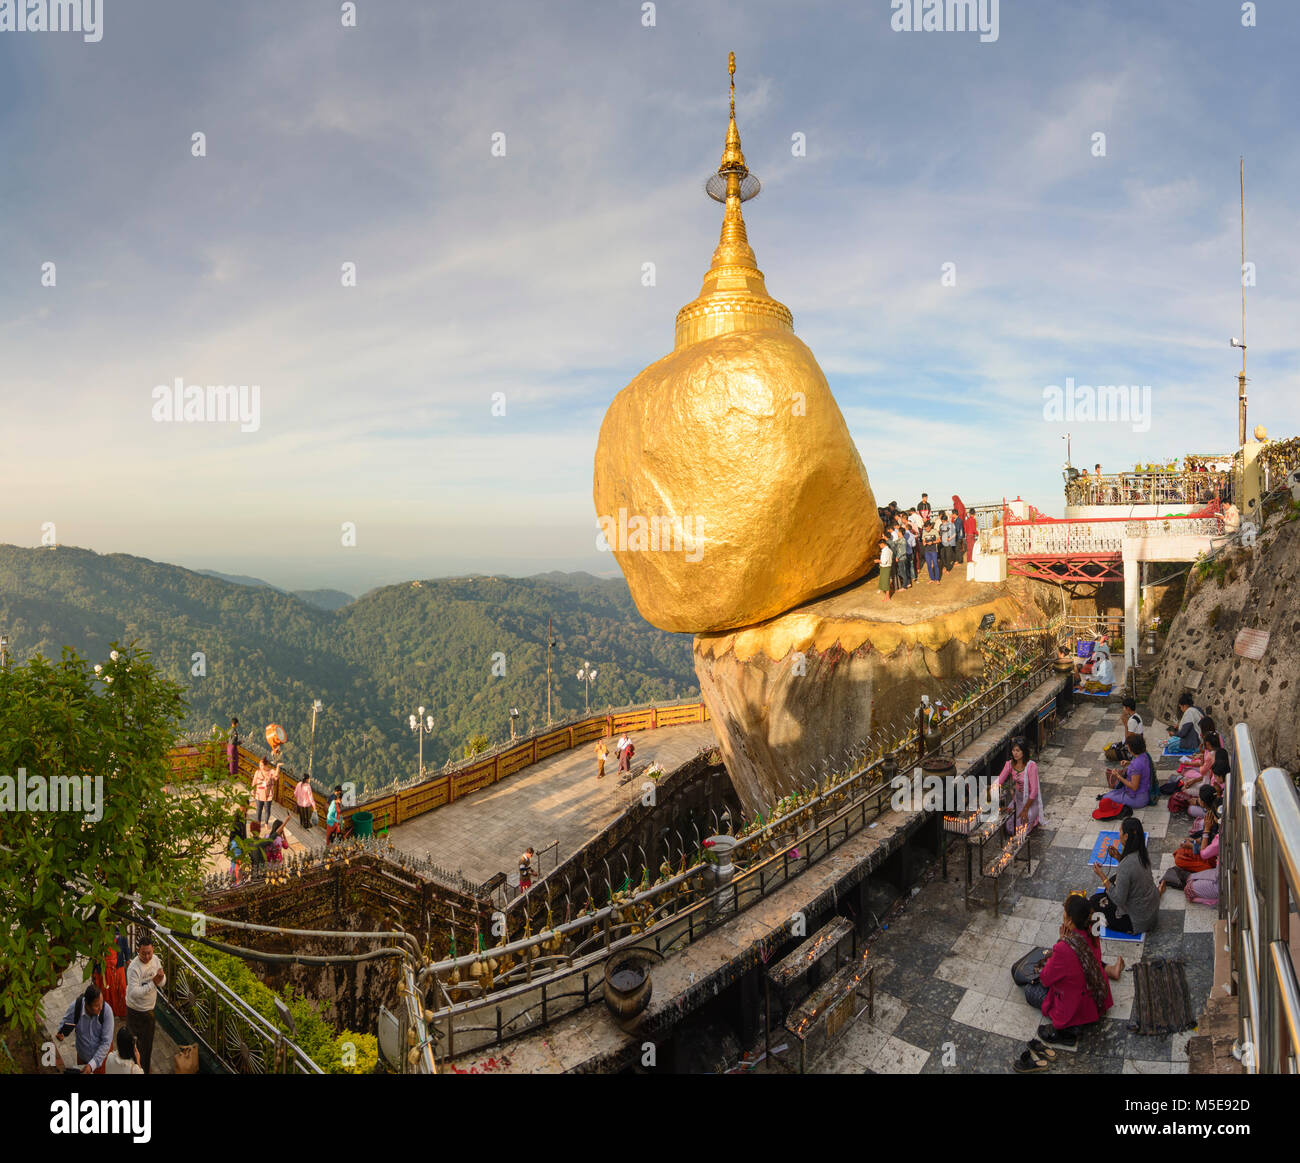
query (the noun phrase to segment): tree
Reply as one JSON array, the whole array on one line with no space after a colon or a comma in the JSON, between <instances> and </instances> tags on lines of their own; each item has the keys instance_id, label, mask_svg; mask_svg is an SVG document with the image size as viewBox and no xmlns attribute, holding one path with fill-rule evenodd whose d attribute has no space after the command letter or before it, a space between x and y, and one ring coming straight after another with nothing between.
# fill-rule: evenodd
<instances>
[{"instance_id":1,"label":"tree","mask_svg":"<svg viewBox=\"0 0 1300 1163\"><path fill-rule=\"evenodd\" d=\"M479 734L471 737L464 746L464 754L465 758L471 758L487 750L490 746L489 741L485 735Z\"/></svg>"},{"instance_id":2,"label":"tree","mask_svg":"<svg viewBox=\"0 0 1300 1163\"><path fill-rule=\"evenodd\" d=\"M11 1024L35 1038L42 1024L41 1000L78 956L99 961L113 947L114 909L125 909L124 894L184 906L197 898L204 862L215 840L225 833L245 794L224 772L197 783L170 789L168 753L186 709L180 687L161 677L144 652L116 645L108 661L96 668L66 647L58 663L37 654L21 666L0 673L0 807L0 905L0 1024Z\"/></svg>"}]
</instances>

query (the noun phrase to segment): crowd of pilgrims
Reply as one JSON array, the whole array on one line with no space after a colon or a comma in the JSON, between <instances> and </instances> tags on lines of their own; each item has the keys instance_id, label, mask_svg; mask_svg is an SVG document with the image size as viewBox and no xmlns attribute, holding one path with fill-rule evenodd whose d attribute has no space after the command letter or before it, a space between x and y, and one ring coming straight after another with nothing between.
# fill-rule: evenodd
<instances>
[{"instance_id":1,"label":"crowd of pilgrims","mask_svg":"<svg viewBox=\"0 0 1300 1163\"><path fill-rule=\"evenodd\" d=\"M1232 762L1212 719L1195 706L1191 693L1179 696L1180 722L1168 738L1148 744L1134 700L1126 697L1121 708L1122 739L1105 750L1113 765L1103 770L1107 788L1099 794L1094 819L1117 819L1120 837L1091 868L1101 885L1089 895L1076 889L1065 898L1058 940L1052 949L1032 952L1012 969L1014 978L1024 988L1025 1000L1046 1018L1013 1067L1020 1074L1048 1069L1055 1059L1054 1045L1074 1046L1080 1033L1101 1020L1113 1004L1109 983L1120 981L1124 967L1123 957L1108 965L1102 961L1101 925L1114 934L1145 934L1156 927L1162 895L1170 888L1183 892L1191 905L1216 906L1218 901L1218 868L1221 804ZM1042 791L1036 764L1024 739L1012 741L1011 754L997 781L1015 806L1007 827L1035 828L1043 821ZM1170 814L1187 813L1191 824L1188 837L1174 853L1174 864L1157 882L1141 819L1133 812L1154 806L1164 794ZM1176 772L1165 783L1159 783L1151 748L1181 758Z\"/></svg>"},{"instance_id":2,"label":"crowd of pilgrims","mask_svg":"<svg viewBox=\"0 0 1300 1163\"><path fill-rule=\"evenodd\" d=\"M894 501L879 511L883 530L879 542L879 590L888 599L898 590L909 588L920 579L922 567L926 569L928 585L939 583L943 575L956 565L972 560L977 536L977 521L957 495L953 495L951 510L933 511L927 494L923 493L920 502L913 508L904 510Z\"/></svg>"}]
</instances>

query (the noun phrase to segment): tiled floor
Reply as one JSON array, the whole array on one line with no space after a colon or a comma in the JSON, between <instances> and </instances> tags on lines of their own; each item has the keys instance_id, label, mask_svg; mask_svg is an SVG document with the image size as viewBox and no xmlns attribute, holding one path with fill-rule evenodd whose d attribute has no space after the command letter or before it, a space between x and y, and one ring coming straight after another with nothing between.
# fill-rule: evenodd
<instances>
[{"instance_id":1,"label":"tiled floor","mask_svg":"<svg viewBox=\"0 0 1300 1163\"><path fill-rule=\"evenodd\" d=\"M1057 938L1063 900L1072 888L1093 891L1099 886L1088 860L1099 830L1116 830L1118 821L1095 822L1090 815L1104 786L1102 748L1120 736L1118 708L1091 704L1078 707L1038 757L1046 820L1035 837L1032 876L1019 861L1002 878L1002 913L964 910L964 861L955 847L945 883L935 862L922 885L871 947L877 962L875 1019L861 1018L813 1067L821 1073L1010 1073L1012 1063L1043 1019L1013 983L1009 967L1035 945L1050 946ZM1127 1029L1135 990L1131 973L1112 985L1113 1006L1101 1023L1081 1034L1076 1051L1059 1052L1052 1073L1186 1073L1188 1032L1171 1037L1141 1036ZM1196 1010L1202 1010L1212 985L1214 909L1188 905L1182 893L1170 890L1163 898L1157 926L1138 943L1103 940L1106 963L1121 955L1130 966L1145 956L1181 957ZM1170 816L1163 797L1156 806L1135 813L1144 821L1157 876L1173 864L1173 853L1188 831L1187 815ZM1176 761L1158 760L1160 779L1167 779ZM1153 722L1147 738L1161 741L1168 730Z\"/></svg>"}]
</instances>

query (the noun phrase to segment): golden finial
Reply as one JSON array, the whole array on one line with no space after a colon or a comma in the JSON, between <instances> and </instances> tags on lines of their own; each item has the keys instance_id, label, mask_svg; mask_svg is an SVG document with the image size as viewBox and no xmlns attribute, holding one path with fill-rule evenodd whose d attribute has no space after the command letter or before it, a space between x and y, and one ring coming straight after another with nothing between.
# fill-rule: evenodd
<instances>
[{"instance_id":1,"label":"golden finial","mask_svg":"<svg viewBox=\"0 0 1300 1163\"><path fill-rule=\"evenodd\" d=\"M725 206L721 235L698 298L678 311L675 342L677 348L731 331L775 328L793 331L790 310L770 297L746 233L740 205L756 196L761 188L758 178L748 171L735 118L735 53L729 52L730 103L729 122L719 169L705 183L708 195Z\"/></svg>"}]
</instances>

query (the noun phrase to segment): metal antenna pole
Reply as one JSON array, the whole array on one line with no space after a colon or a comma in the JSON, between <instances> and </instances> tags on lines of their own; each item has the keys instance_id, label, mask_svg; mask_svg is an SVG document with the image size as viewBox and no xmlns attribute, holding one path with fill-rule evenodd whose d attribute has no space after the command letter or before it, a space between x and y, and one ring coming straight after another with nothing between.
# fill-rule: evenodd
<instances>
[{"instance_id":1,"label":"metal antenna pole","mask_svg":"<svg viewBox=\"0 0 1300 1163\"><path fill-rule=\"evenodd\" d=\"M1242 333L1241 339L1242 353L1242 369L1238 379L1239 425L1239 446L1244 446L1247 438L1246 357L1246 301L1244 200L1244 156L1240 160L1240 208L1241 230Z\"/></svg>"}]
</instances>

